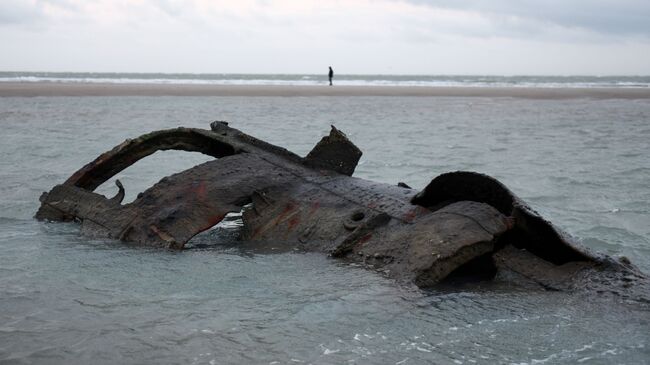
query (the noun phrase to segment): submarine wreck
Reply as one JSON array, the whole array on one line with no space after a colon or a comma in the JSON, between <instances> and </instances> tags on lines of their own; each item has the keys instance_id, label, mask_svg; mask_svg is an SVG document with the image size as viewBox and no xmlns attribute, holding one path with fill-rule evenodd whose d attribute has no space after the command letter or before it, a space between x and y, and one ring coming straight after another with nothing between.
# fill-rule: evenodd
<instances>
[{"instance_id":1,"label":"submarine wreck","mask_svg":"<svg viewBox=\"0 0 650 365\"><path fill-rule=\"evenodd\" d=\"M41 197L41 205L34 218L46 221L79 221L81 234L170 249L183 249L192 237L215 226L229 213L242 212L243 227L239 239L261 248L280 241L294 249L323 253L337 259L364 265L397 280L411 282L423 288L465 278L489 280L500 274L549 290L607 292L648 302L650 294L647 277L625 258L617 259L591 251L538 214L500 182L481 173L457 171L438 175L420 192L403 183L389 185L352 177L362 152L335 126L304 158L232 128L225 122L218 121L211 124L211 129L179 128L156 131L125 141L81 168ZM164 178L141 194L131 203L123 204L124 186L117 180L118 192L112 199L95 193L97 187L139 160L160 150L179 150L200 152L216 159Z\"/></svg>"}]
</instances>

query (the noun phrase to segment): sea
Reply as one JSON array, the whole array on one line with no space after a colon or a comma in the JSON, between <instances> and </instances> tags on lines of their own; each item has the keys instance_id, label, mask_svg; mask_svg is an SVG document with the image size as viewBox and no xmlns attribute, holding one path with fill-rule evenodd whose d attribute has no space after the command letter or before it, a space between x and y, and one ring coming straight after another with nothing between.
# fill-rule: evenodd
<instances>
[{"instance_id":1,"label":"sea","mask_svg":"<svg viewBox=\"0 0 650 365\"><path fill-rule=\"evenodd\" d=\"M334 79L337 85L346 86L414 86L437 87L501 87L576 88L650 88L650 76L497 76L475 75L361 75L336 73ZM82 73L60 72L0 72L0 82L36 82L81 83L156 84L213 85L324 85L329 83L327 73L319 74L231 74L179 73Z\"/></svg>"},{"instance_id":2,"label":"sea","mask_svg":"<svg viewBox=\"0 0 650 365\"><path fill-rule=\"evenodd\" d=\"M574 293L481 284L469 287L424 290L386 278L380 273L314 253L257 251L249 245L243 247L234 239L241 223L236 216L193 240L191 249L176 251L140 247L113 240L80 236L78 224L38 222L32 218L39 205L39 196L103 152L124 141L150 131L180 126L206 128L215 120L226 120L233 127L304 156L334 124L364 151L354 176L392 184L403 182L419 190L438 174L460 170L478 171L497 178L544 216L590 249L616 257L625 256L645 273L650 273L650 99L573 99L546 100L506 97L371 97L367 96L255 97L112 96L108 97L0 97L0 364L541 364L650 364L650 305L605 293ZM3 73L2 81L100 82L129 82L170 83L188 80L207 83L286 83L296 85L326 82L322 76L188 75ZM648 87L649 78L479 77L442 77L348 77L349 83L402 85L440 83L484 86L528 84L569 87L600 84L618 87ZM161 151L117 174L127 190L127 202L160 179L211 159L197 153ZM97 190L109 197L117 192L112 179Z\"/></svg>"}]
</instances>

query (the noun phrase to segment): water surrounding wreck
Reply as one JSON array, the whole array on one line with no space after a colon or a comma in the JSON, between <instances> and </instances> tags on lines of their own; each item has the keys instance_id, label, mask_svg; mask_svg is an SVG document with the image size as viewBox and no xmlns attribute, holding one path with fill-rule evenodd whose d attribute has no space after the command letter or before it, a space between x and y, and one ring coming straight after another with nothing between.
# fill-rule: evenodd
<instances>
[{"instance_id":1,"label":"water surrounding wreck","mask_svg":"<svg viewBox=\"0 0 650 365\"><path fill-rule=\"evenodd\" d=\"M112 98L0 98L1 143L0 178L0 249L0 359L36 363L145 363L412 363L645 363L650 356L650 313L645 303L626 303L605 294L587 297L555 292L532 292L492 286L447 292L425 292L397 285L373 272L332 261L318 254L270 254L231 245L228 237L213 231L196 238L197 249L175 252L137 248L118 242L80 237L74 224L43 224L30 219L38 205L38 195L99 154L124 139L157 129L185 126L205 128L210 120L225 119L244 131L304 155L332 124L344 131L365 153L354 176L391 183L403 181L419 189L439 173L461 169L479 171L494 175L546 217L596 250L627 256L646 273L650 273L650 197L647 141L650 136L650 105L647 101L597 100L533 101L521 99L449 98ZM199 154L162 152L129 168L120 177L127 190L127 201L162 177L206 160ZM111 181L99 190L111 196L115 191Z\"/></svg>"}]
</instances>

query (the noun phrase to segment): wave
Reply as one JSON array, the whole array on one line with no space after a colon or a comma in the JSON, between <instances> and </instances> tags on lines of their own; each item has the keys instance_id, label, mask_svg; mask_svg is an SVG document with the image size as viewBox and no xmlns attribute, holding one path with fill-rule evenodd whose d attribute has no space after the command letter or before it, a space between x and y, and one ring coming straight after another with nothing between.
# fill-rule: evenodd
<instances>
[{"instance_id":1,"label":"wave","mask_svg":"<svg viewBox=\"0 0 650 365\"><path fill-rule=\"evenodd\" d=\"M512 87L535 88L650 88L650 77L646 76L478 76L382 75L335 75L335 84L346 86L399 86L422 87ZM304 74L300 75L278 74L174 74L148 73L54 73L32 72L0 72L0 82L16 82L25 83L40 82L63 83L94 83L139 84L218 85L251 85L304 86L329 84L326 75Z\"/></svg>"}]
</instances>

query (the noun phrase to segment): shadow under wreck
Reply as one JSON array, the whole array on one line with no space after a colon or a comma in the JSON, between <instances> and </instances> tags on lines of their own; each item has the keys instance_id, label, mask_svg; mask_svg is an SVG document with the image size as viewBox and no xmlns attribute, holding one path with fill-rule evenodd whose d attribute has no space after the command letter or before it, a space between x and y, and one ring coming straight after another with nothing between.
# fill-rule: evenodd
<instances>
[{"instance_id":1,"label":"shadow under wreck","mask_svg":"<svg viewBox=\"0 0 650 365\"><path fill-rule=\"evenodd\" d=\"M294 249L323 252L339 259L363 264L396 279L412 282L421 287L431 287L437 284L471 280L489 280L500 274L552 290L574 291L578 290L605 291L640 300L650 298L647 278L625 258L617 260L588 250L540 216L496 179L474 172L450 172L434 178L424 190L417 192L405 184L389 185L351 177L362 153L345 135L334 127L305 158L231 128L224 122L213 122L210 130L181 128L153 132L124 142L78 170L66 181L41 196L41 206L35 217L42 221L81 221L81 234L107 237L145 245L181 250L192 237L214 226L230 213L242 213L243 226L238 238L263 250L271 242L282 242ZM156 151L170 149L201 152L217 159L164 178L130 203L122 204L124 189L118 180L118 195L109 199L92 191L122 170Z\"/></svg>"}]
</instances>

